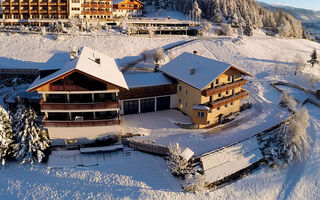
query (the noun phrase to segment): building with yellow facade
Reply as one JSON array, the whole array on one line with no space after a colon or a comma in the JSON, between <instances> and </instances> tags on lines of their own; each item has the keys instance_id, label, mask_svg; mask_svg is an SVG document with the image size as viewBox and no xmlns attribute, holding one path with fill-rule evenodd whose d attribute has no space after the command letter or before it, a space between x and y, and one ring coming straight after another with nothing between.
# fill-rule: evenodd
<instances>
[{"instance_id":1,"label":"building with yellow facade","mask_svg":"<svg viewBox=\"0 0 320 200\"><path fill-rule=\"evenodd\" d=\"M159 69L166 75L177 80L177 100L178 98L177 108L192 118L193 123L197 125L201 128L212 126L223 121L224 117L236 112L240 112L240 100L248 96L248 92L241 87L247 83L241 76L246 75L250 76L252 75L230 64L185 52L180 55Z\"/></svg>"}]
</instances>

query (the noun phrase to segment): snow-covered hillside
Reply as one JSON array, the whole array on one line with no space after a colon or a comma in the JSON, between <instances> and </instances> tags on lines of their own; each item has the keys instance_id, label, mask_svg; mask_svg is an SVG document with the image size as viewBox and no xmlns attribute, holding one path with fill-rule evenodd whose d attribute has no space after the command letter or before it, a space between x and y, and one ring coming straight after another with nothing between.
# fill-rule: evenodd
<instances>
[{"instance_id":1,"label":"snow-covered hillside","mask_svg":"<svg viewBox=\"0 0 320 200\"><path fill-rule=\"evenodd\" d=\"M47 168L46 164L28 165L22 165L12 162L0 169L0 199L140 199L279 199L320 199L320 161L320 108L307 104L307 108L311 116L310 125L308 131L313 141L309 158L302 162L297 162L285 169L272 169L268 167L263 167L254 172L254 173L224 187L206 194L183 193L179 181L171 175L164 160L159 157L135 151L128 155L120 155L109 159L97 166L61 169ZM171 54L175 56L185 51L190 52L197 50L200 55L231 63L250 72L254 77L249 79L248 88L252 97L259 97L261 104L276 105L280 98L278 92L271 88L269 83L274 80L284 80L315 90L308 77L302 74L294 75L294 64L297 53L307 60L313 48L320 50L320 44L306 40L298 39L282 39L266 36L261 32L256 32L254 37L248 37L225 39L203 38L170 50ZM186 40L196 39L191 37L169 36L149 38L145 37L112 36L104 37L74 37L64 36L64 41L57 41L48 36L30 35L12 35L0 34L0 68L3 60L9 65L13 59L35 62L44 62L57 51L68 51L73 47L87 46L117 59L118 64L124 65L136 59L144 49L152 50L158 47L167 47ZM320 78L320 65L313 67L308 66L303 70L307 74L311 74L316 78ZM271 110L260 114L257 120L264 119L268 116L272 116ZM190 139L199 139L194 135L190 135ZM274 113L275 117L282 113ZM242 124L243 128L247 124Z\"/></svg>"}]
</instances>

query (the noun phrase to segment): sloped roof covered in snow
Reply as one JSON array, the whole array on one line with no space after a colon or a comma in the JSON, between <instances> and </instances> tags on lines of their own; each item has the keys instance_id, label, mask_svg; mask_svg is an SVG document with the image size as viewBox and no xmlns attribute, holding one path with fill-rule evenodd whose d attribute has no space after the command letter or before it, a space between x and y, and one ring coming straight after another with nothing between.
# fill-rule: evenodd
<instances>
[{"instance_id":1,"label":"sloped roof covered in snow","mask_svg":"<svg viewBox=\"0 0 320 200\"><path fill-rule=\"evenodd\" d=\"M151 72L140 72L136 73L130 73L124 74L124 77L126 81L129 88L145 87L161 85L165 85L174 83L174 81L169 78L162 73L161 72L157 73Z\"/></svg>"},{"instance_id":2,"label":"sloped roof covered in snow","mask_svg":"<svg viewBox=\"0 0 320 200\"><path fill-rule=\"evenodd\" d=\"M170 76L188 84L200 90L202 90L214 80L231 67L237 70L246 75L252 75L240 69L235 67L230 64L215 60L204 57L190 53L185 52L180 55L171 61L160 68L160 72L161 71ZM194 74L189 73L191 68L194 68Z\"/></svg>"},{"instance_id":3,"label":"sloped roof covered in snow","mask_svg":"<svg viewBox=\"0 0 320 200\"><path fill-rule=\"evenodd\" d=\"M119 69L114 59L101 53L91 49L87 47L81 47L79 51L78 57L66 63L64 67L53 73L47 76L42 78L38 77L30 86L27 91L31 91L51 81L72 71L77 70L86 74L88 74L94 77L126 89L128 89L128 87L122 73ZM96 58L100 58L100 64L94 61Z\"/></svg>"},{"instance_id":4,"label":"sloped roof covered in snow","mask_svg":"<svg viewBox=\"0 0 320 200\"><path fill-rule=\"evenodd\" d=\"M237 144L224 148L218 150L208 155L201 157L200 159L203 167L205 179L210 183L213 183L233 174L241 170L246 168L264 158L259 148L256 137L252 137L241 142Z\"/></svg>"},{"instance_id":5,"label":"sloped roof covered in snow","mask_svg":"<svg viewBox=\"0 0 320 200\"><path fill-rule=\"evenodd\" d=\"M210 108L207 106L199 104L195 104L192 108L192 109L199 110L210 111Z\"/></svg>"}]
</instances>

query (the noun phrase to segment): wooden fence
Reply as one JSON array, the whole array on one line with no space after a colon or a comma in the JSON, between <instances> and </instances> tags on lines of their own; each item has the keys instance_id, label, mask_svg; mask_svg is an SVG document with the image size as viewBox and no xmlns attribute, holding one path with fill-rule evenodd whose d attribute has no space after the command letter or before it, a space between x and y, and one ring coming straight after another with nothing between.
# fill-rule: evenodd
<instances>
[{"instance_id":1,"label":"wooden fence","mask_svg":"<svg viewBox=\"0 0 320 200\"><path fill-rule=\"evenodd\" d=\"M137 150L149 153L163 156L168 155L169 151L168 147L163 146L158 144L155 144L150 141L143 141L145 140L139 141L131 139L124 139L123 138L122 143L128 146Z\"/></svg>"}]
</instances>

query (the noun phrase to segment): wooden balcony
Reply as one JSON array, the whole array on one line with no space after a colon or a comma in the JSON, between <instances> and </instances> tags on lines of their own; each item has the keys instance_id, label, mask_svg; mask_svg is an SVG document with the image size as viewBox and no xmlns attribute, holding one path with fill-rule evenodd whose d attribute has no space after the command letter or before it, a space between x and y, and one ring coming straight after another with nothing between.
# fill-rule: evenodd
<instances>
[{"instance_id":1,"label":"wooden balcony","mask_svg":"<svg viewBox=\"0 0 320 200\"><path fill-rule=\"evenodd\" d=\"M93 120L75 121L60 121L48 120L44 119L43 122L43 126L46 127L83 127L102 126L107 126L116 125L120 125L120 121L119 119Z\"/></svg>"},{"instance_id":2,"label":"wooden balcony","mask_svg":"<svg viewBox=\"0 0 320 200\"><path fill-rule=\"evenodd\" d=\"M231 83L215 87L210 89L206 89L201 92L203 96L207 97L210 96L221 93L226 91L231 90L235 88L241 87L245 85L246 85L246 80L242 79L241 79L237 81L236 81L233 83Z\"/></svg>"},{"instance_id":3,"label":"wooden balcony","mask_svg":"<svg viewBox=\"0 0 320 200\"><path fill-rule=\"evenodd\" d=\"M248 96L248 92L245 90L241 90L241 92L237 93L237 94L226 97L210 103L210 102L208 103L211 109L216 109L214 108L220 107L235 101L241 99L242 99Z\"/></svg>"},{"instance_id":4,"label":"wooden balcony","mask_svg":"<svg viewBox=\"0 0 320 200\"><path fill-rule=\"evenodd\" d=\"M50 90L53 91L88 91L88 89L81 87L77 85L57 85L51 84L50 86ZM56 10L53 10L49 12L53 13L55 13L58 11ZM60 11L59 11L60 13L62 12Z\"/></svg>"},{"instance_id":5,"label":"wooden balcony","mask_svg":"<svg viewBox=\"0 0 320 200\"><path fill-rule=\"evenodd\" d=\"M116 109L120 106L118 102L94 102L90 103L41 103L41 110L84 110L103 109Z\"/></svg>"}]
</instances>

